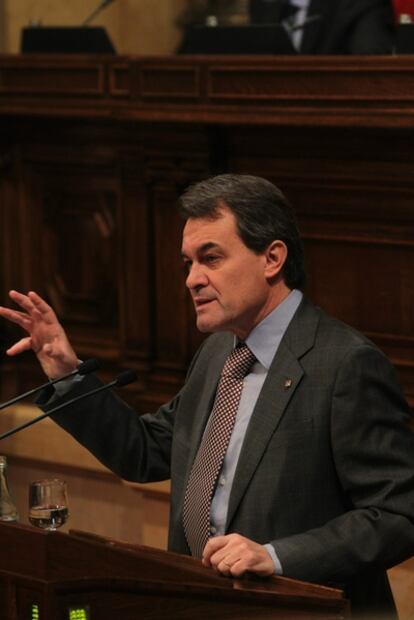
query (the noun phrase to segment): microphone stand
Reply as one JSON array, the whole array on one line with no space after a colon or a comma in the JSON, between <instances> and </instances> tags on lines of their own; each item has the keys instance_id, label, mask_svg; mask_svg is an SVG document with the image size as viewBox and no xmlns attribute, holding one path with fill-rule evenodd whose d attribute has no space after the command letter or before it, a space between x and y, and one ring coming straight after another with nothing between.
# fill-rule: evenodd
<instances>
[{"instance_id":1,"label":"microphone stand","mask_svg":"<svg viewBox=\"0 0 414 620\"><path fill-rule=\"evenodd\" d=\"M84 21L83 20L82 26L88 26L89 24L96 16L110 4L114 1L112 0L102 0L100 3Z\"/></svg>"},{"instance_id":2,"label":"microphone stand","mask_svg":"<svg viewBox=\"0 0 414 620\"><path fill-rule=\"evenodd\" d=\"M74 371L55 379L50 379L48 382L41 385L15 397L7 401L0 404L0 410L8 407L26 398L35 394L41 390L79 374L83 376L89 373L93 372L99 368L99 363L94 357L81 363Z\"/></svg>"},{"instance_id":3,"label":"microphone stand","mask_svg":"<svg viewBox=\"0 0 414 620\"><path fill-rule=\"evenodd\" d=\"M137 376L135 372L130 370L127 370L119 375L118 377L109 383L94 389L69 400L26 422L0 435L0 440L4 439L9 436L14 434L19 431L24 429L63 409L68 406L73 404L83 399L115 386L122 387L136 380Z\"/></svg>"}]
</instances>

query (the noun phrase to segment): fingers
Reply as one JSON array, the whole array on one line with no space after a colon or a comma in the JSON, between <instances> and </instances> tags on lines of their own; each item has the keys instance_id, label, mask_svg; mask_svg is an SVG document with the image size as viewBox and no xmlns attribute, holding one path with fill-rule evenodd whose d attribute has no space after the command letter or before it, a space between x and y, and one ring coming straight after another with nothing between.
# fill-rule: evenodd
<instances>
[{"instance_id":1,"label":"fingers","mask_svg":"<svg viewBox=\"0 0 414 620\"><path fill-rule=\"evenodd\" d=\"M30 331L34 321L40 321L42 315L38 312L28 296L22 294L12 290L8 293L11 299L24 310L24 312L8 308L1 308L0 311L1 316L15 323L27 331Z\"/></svg>"},{"instance_id":2,"label":"fingers","mask_svg":"<svg viewBox=\"0 0 414 620\"><path fill-rule=\"evenodd\" d=\"M217 536L210 538L205 547L203 551L203 555L202 559L204 564L210 566L211 564L211 557L216 553L220 552L228 543L228 536Z\"/></svg>"},{"instance_id":3,"label":"fingers","mask_svg":"<svg viewBox=\"0 0 414 620\"><path fill-rule=\"evenodd\" d=\"M30 333L34 323L44 322L45 325L52 325L59 322L52 308L38 295L32 291L26 295L12 289L9 293L11 299L24 310L24 312L0 306L0 316L18 325Z\"/></svg>"},{"instance_id":4,"label":"fingers","mask_svg":"<svg viewBox=\"0 0 414 620\"><path fill-rule=\"evenodd\" d=\"M18 305L22 308L28 312L32 311L34 308L33 304L28 296L17 291L13 290L12 289L9 293L10 298Z\"/></svg>"},{"instance_id":5,"label":"fingers","mask_svg":"<svg viewBox=\"0 0 414 620\"><path fill-rule=\"evenodd\" d=\"M27 337L22 339L13 345L8 349L6 351L7 355L12 356L19 354L32 348L32 342L30 337Z\"/></svg>"},{"instance_id":6,"label":"fingers","mask_svg":"<svg viewBox=\"0 0 414 620\"><path fill-rule=\"evenodd\" d=\"M31 333L33 328L34 323L42 321L46 324L51 324L58 321L52 309L34 292L29 292L27 296L14 290L10 290L9 297L25 311L16 310L0 306L0 316L16 324L26 331Z\"/></svg>"},{"instance_id":7,"label":"fingers","mask_svg":"<svg viewBox=\"0 0 414 620\"><path fill-rule=\"evenodd\" d=\"M0 306L0 316L18 325L27 331L31 324L31 320L29 316L25 313L8 308Z\"/></svg>"},{"instance_id":8,"label":"fingers","mask_svg":"<svg viewBox=\"0 0 414 620\"><path fill-rule=\"evenodd\" d=\"M71 345L63 328L60 324L54 311L37 293L30 291L26 295L12 289L9 294L11 298L22 310L0 307L0 315L22 327L28 334L27 338L23 338L8 349L8 355L13 356L30 349L35 353L46 375L50 377L58 377L68 373L75 369L78 364L78 358Z\"/></svg>"},{"instance_id":9,"label":"fingers","mask_svg":"<svg viewBox=\"0 0 414 620\"><path fill-rule=\"evenodd\" d=\"M264 546L237 534L231 534L229 535L215 537L209 540L204 550L203 557L203 564L213 568L222 574L234 577L240 577L247 572L253 573L263 576L269 576L275 573L275 567L272 558Z\"/></svg>"},{"instance_id":10,"label":"fingers","mask_svg":"<svg viewBox=\"0 0 414 620\"><path fill-rule=\"evenodd\" d=\"M50 306L38 295L35 292L31 291L26 295L12 289L9 293L10 298L18 305L26 311L26 313L36 319L47 319L48 313L51 320L56 320L55 314Z\"/></svg>"},{"instance_id":11,"label":"fingers","mask_svg":"<svg viewBox=\"0 0 414 620\"><path fill-rule=\"evenodd\" d=\"M28 292L28 297L37 311L38 311L43 315L50 315L50 319L51 318L57 321L55 313L49 304L44 300L36 293L33 291Z\"/></svg>"},{"instance_id":12,"label":"fingers","mask_svg":"<svg viewBox=\"0 0 414 620\"><path fill-rule=\"evenodd\" d=\"M231 557L231 549L229 549L229 536L217 536L210 539L203 552L202 563L206 566L213 568L222 574L227 576L231 576L231 571L232 567L238 559L238 558Z\"/></svg>"}]
</instances>

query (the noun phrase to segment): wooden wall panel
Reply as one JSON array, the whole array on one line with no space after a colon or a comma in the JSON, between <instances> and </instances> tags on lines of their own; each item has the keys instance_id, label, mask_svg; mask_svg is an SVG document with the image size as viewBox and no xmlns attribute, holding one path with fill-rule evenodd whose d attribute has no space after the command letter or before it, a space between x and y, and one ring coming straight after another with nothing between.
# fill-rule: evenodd
<instances>
[{"instance_id":1,"label":"wooden wall panel","mask_svg":"<svg viewBox=\"0 0 414 620\"><path fill-rule=\"evenodd\" d=\"M141 411L152 408L174 394L182 383L189 360L203 338L194 327L194 314L185 288L180 253L182 223L176 209L176 198L189 183L226 170L265 176L281 187L295 205L306 248L308 272L307 294L317 303L370 336L383 348L397 367L408 397L414 403L414 347L413 290L414 188L413 165L414 99L405 87L414 79L414 68L404 59L327 59L222 58L48 58L0 57L0 190L2 199L0 288L4 299L8 288L36 289L49 298L62 318L81 358L96 356L102 359L105 379L132 365L139 373L139 382L130 388L127 398ZM19 360L3 361L2 392L27 388L41 377L29 355ZM8 329L5 337L12 341L17 331Z\"/></svg>"},{"instance_id":2,"label":"wooden wall panel","mask_svg":"<svg viewBox=\"0 0 414 620\"><path fill-rule=\"evenodd\" d=\"M113 356L119 349L118 339L119 321L119 278L120 267L118 247L120 240L119 226L120 222L118 180L108 169L108 162L98 156L94 159L92 153L83 161L82 148L65 149L68 133L55 129L54 139L60 134L62 145L48 142L47 134L43 136L41 142L21 146L24 234L26 242L24 290L32 289L40 291L48 298L67 327L81 358L100 343L101 356Z\"/></svg>"},{"instance_id":3,"label":"wooden wall panel","mask_svg":"<svg viewBox=\"0 0 414 620\"><path fill-rule=\"evenodd\" d=\"M227 129L223 137L228 160L227 169L243 173L262 174L282 188L295 206L305 246L307 275L306 293L327 311L365 333L383 349L397 368L409 398L414 403L414 388L406 377L414 371L414 287L412 273L414 266L414 185L411 173L413 155L409 153L402 134L396 131L391 156L389 131L381 129L311 129L278 127L271 130L259 127L254 129L239 127Z\"/></svg>"},{"instance_id":4,"label":"wooden wall panel","mask_svg":"<svg viewBox=\"0 0 414 620\"><path fill-rule=\"evenodd\" d=\"M76 173L60 177L51 165L49 171L53 178L42 179L42 192L44 199L42 206L43 215L39 237L41 242L40 255L41 265L35 265L36 270L42 272L48 297L52 302L53 306L65 322L70 321L102 327L109 333L117 326L118 302L117 276L119 272L118 255L117 240L120 236L117 221L117 198L115 188L104 187L102 182L96 185L92 179L85 185Z\"/></svg>"},{"instance_id":5,"label":"wooden wall panel","mask_svg":"<svg viewBox=\"0 0 414 620\"><path fill-rule=\"evenodd\" d=\"M150 131L145 127L144 140L145 148L145 176L150 204L151 218L151 257L153 268L153 331L155 335L155 351L151 381L153 389L162 389L162 383L182 382L189 362L194 351L191 338L194 320L185 285L185 275L181 255L181 237L184 223L179 215L177 207L177 198L188 184L209 175L209 149L206 131L196 126L190 128L183 126L176 127L165 125L160 129Z\"/></svg>"},{"instance_id":6,"label":"wooden wall panel","mask_svg":"<svg viewBox=\"0 0 414 620\"><path fill-rule=\"evenodd\" d=\"M15 206L18 202L18 182L11 147L7 144L1 143L0 148L0 296L5 301L7 297L7 291L14 287L14 281L18 281L17 276L20 271L19 263L21 254L18 249L18 225L19 211ZM6 398L16 393L16 376L7 376L4 369L6 362L5 350L9 345L13 330L3 322L0 322L0 393Z\"/></svg>"},{"instance_id":7,"label":"wooden wall panel","mask_svg":"<svg viewBox=\"0 0 414 620\"><path fill-rule=\"evenodd\" d=\"M152 216L144 178L144 153L138 139L137 146L121 147L119 154L120 182L121 187L119 259L121 263L120 277L120 324L121 358L133 362L143 372L147 372L154 353L154 346L152 295L153 275L151 226Z\"/></svg>"}]
</instances>

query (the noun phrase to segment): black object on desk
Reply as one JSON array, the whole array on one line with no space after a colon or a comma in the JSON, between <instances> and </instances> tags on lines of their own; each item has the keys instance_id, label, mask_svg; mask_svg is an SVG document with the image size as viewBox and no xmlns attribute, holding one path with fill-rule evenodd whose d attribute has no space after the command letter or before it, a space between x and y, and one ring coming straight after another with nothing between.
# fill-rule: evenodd
<instances>
[{"instance_id":1,"label":"black object on desk","mask_svg":"<svg viewBox=\"0 0 414 620\"><path fill-rule=\"evenodd\" d=\"M106 31L103 27L73 27L59 26L53 27L34 26L22 28L21 45L21 52L26 53L73 53L77 54L89 53L93 54L100 53L115 54L115 49Z\"/></svg>"},{"instance_id":2,"label":"black object on desk","mask_svg":"<svg viewBox=\"0 0 414 620\"><path fill-rule=\"evenodd\" d=\"M414 54L414 23L409 23L405 24L398 24L396 28L395 46L395 50L397 54Z\"/></svg>"},{"instance_id":3,"label":"black object on desk","mask_svg":"<svg viewBox=\"0 0 414 620\"><path fill-rule=\"evenodd\" d=\"M197 25L191 26L186 30L182 44L177 51L182 54L279 54L297 54L293 46L288 34L283 26L279 24L252 24L244 26L213 26Z\"/></svg>"}]
</instances>

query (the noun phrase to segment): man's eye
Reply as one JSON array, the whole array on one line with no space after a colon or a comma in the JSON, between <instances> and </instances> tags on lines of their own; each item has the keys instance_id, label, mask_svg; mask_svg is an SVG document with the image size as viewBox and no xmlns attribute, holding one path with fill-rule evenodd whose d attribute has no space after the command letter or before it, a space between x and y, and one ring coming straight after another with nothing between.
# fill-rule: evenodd
<instances>
[{"instance_id":1,"label":"man's eye","mask_svg":"<svg viewBox=\"0 0 414 620\"><path fill-rule=\"evenodd\" d=\"M218 261L218 259L219 257L215 255L207 255L206 257L205 255L204 262L206 262L208 264L216 263L214 262Z\"/></svg>"}]
</instances>

